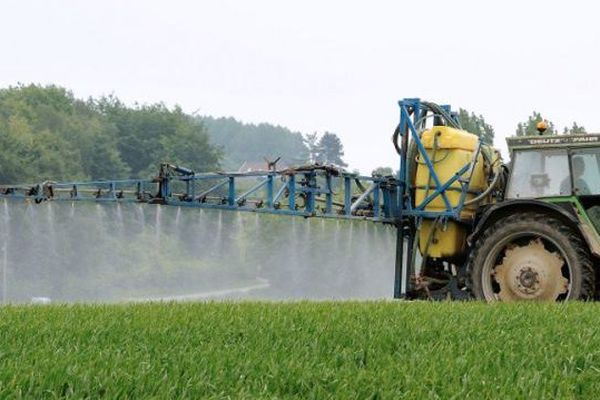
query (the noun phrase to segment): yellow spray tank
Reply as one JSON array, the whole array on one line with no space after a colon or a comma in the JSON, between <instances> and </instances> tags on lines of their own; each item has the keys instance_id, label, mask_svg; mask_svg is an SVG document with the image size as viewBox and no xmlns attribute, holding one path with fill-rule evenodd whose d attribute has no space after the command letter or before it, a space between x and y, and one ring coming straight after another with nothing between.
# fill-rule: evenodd
<instances>
[{"instance_id":1,"label":"yellow spray tank","mask_svg":"<svg viewBox=\"0 0 600 400\"><path fill-rule=\"evenodd\" d=\"M445 126L435 126L422 133L421 139L441 184L449 180L462 168L471 162L479 144L478 137L465 131ZM460 256L464 253L466 246L466 235L467 231L461 223L453 221L440 224L432 220L423 220L419 233L419 247L422 255L426 253L430 258L451 258ZM500 156L497 151L488 146L483 146L475 165L465 200L465 206L460 215L461 221L467 222L473 219L477 205L491 201L489 196L476 204L471 202L488 188L488 179L501 163ZM414 179L415 193L414 204L418 205L436 190L435 184L423 159L417 155L415 159L416 163L416 174ZM451 206L455 207L459 204L461 195L461 183L456 181L445 191ZM441 195L437 197L425 207L425 211L446 211L446 206ZM462 177L468 180L469 170Z\"/></svg>"}]
</instances>

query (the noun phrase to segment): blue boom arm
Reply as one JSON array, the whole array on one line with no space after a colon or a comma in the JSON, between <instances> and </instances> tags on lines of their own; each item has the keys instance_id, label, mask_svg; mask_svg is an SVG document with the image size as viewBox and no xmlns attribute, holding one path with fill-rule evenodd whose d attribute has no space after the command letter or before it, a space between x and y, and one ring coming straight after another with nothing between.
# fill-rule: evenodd
<instances>
[{"instance_id":1,"label":"blue boom arm","mask_svg":"<svg viewBox=\"0 0 600 400\"><path fill-rule=\"evenodd\" d=\"M188 168L162 163L158 176L153 179L137 179L58 183L48 182L32 185L0 186L0 197L29 200L35 202L52 201L140 202L178 206L218 209L311 217L363 219L372 221L394 223L397 215L396 195L398 184L394 177L369 177L345 172L330 166L311 165L278 171L264 171L241 173L195 173Z\"/></svg>"}]
</instances>

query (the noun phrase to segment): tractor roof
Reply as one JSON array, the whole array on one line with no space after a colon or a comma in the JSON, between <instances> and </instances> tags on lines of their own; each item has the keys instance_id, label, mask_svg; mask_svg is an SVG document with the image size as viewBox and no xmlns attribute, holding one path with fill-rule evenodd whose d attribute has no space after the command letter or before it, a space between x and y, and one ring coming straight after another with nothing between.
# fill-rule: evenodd
<instances>
[{"instance_id":1,"label":"tractor roof","mask_svg":"<svg viewBox=\"0 0 600 400\"><path fill-rule=\"evenodd\" d=\"M600 134L581 134L579 135L544 135L513 137L506 138L509 150L534 149L559 148L571 148L594 147L600 147Z\"/></svg>"}]
</instances>

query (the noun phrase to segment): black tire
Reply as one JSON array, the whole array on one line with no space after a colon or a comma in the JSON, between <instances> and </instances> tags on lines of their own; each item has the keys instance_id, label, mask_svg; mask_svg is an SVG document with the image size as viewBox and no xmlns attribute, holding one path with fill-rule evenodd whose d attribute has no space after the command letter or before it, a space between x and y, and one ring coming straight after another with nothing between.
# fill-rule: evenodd
<instances>
[{"instance_id":1,"label":"black tire","mask_svg":"<svg viewBox=\"0 0 600 400\"><path fill-rule=\"evenodd\" d=\"M593 298L594 292L595 275L589 249L578 233L574 231L563 222L549 214L534 212L525 212L507 216L500 219L487 228L474 244L470 254L467 266L470 290L476 299L494 301L489 289L492 284L487 285L486 280L491 281L490 266L496 264L508 246L504 247L502 243L510 244L514 240L526 240L530 238L538 237L554 246L565 261L565 267L568 271L569 286L566 294L557 300L588 300Z\"/></svg>"}]
</instances>

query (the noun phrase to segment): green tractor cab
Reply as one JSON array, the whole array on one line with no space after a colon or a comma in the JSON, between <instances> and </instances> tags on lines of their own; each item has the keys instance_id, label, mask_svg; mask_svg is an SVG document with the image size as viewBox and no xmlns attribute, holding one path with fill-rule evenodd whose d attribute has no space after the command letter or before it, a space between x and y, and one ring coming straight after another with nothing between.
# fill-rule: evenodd
<instances>
[{"instance_id":1,"label":"green tractor cab","mask_svg":"<svg viewBox=\"0 0 600 400\"><path fill-rule=\"evenodd\" d=\"M593 299L597 295L596 278L600 254L600 146L600 134L576 135L515 137L507 139L511 157L511 162L503 200L479 207L474 232L469 236L470 250L467 266L472 294L477 298L489 301Z\"/></svg>"}]
</instances>

